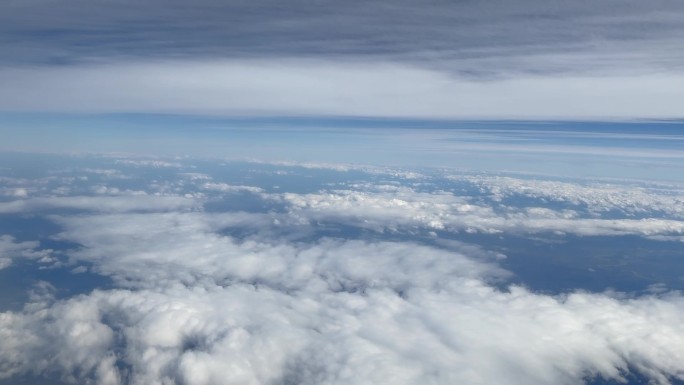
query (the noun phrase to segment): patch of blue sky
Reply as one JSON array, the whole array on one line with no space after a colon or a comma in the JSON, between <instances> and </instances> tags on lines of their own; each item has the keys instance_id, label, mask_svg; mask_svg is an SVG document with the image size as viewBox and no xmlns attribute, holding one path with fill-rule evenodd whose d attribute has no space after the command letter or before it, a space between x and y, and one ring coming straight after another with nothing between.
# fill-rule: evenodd
<instances>
[{"instance_id":1,"label":"patch of blue sky","mask_svg":"<svg viewBox=\"0 0 684 385\"><path fill-rule=\"evenodd\" d=\"M232 117L152 114L67 114L45 113L4 113L0 114L0 128L19 137L26 131L34 130L49 135L48 129L55 134L76 134L109 139L131 136L140 138L181 137L186 139L216 136L221 139L220 131L228 131L228 138L233 137L240 139L268 134L285 141L316 140L320 137L332 136L338 139L354 140L354 134L382 137L396 129L429 131L436 130L456 131L453 140L472 141L496 141L505 142L518 140L534 142L565 143L574 139L579 143L615 147L630 145L635 141L652 140L657 146L684 140L681 131L684 121L617 121L613 122L589 121L487 121L371 118L315 117Z\"/></svg>"},{"instance_id":2,"label":"patch of blue sky","mask_svg":"<svg viewBox=\"0 0 684 385\"><path fill-rule=\"evenodd\" d=\"M42 283L47 283L51 286L50 294L56 299L63 299L72 297L76 295L89 293L95 289L106 290L113 287L111 278L91 271L88 263L81 262L77 265L72 265L44 268L31 261L20 261L9 267L0 270L0 311L17 311L22 309L30 300L31 291L35 289L36 285Z\"/></svg>"},{"instance_id":3,"label":"patch of blue sky","mask_svg":"<svg viewBox=\"0 0 684 385\"><path fill-rule=\"evenodd\" d=\"M660 242L633 236L607 237L603 236L581 237L570 235L539 234L535 236L519 236L508 234L482 234L437 232L440 239L452 239L471 244L487 245L488 250L505 254L508 258L498 261L500 265L514 274L505 285L513 283L525 286L534 291L554 294L565 293L577 290L585 290L593 292L602 292L608 290L637 294L647 293L655 285L660 285L670 290L684 290L684 253L679 242Z\"/></svg>"}]
</instances>

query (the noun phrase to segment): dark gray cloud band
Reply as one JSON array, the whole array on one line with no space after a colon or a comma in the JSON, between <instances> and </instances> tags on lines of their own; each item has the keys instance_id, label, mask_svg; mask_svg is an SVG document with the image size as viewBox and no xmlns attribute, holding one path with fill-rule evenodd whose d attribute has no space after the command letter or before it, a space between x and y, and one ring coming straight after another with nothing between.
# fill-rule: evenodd
<instances>
[{"instance_id":1,"label":"dark gray cloud band","mask_svg":"<svg viewBox=\"0 0 684 385\"><path fill-rule=\"evenodd\" d=\"M136 1L31 0L1 2L0 7L1 65L49 64L156 59L254 59L280 57L356 59L375 61L400 61L454 71L462 75L497 75L511 71L538 72L611 70L618 66L623 69L680 69L684 60L676 48L684 36L681 20L684 13L684 3L677 1L631 1L573 2L528 0L511 2L502 0L492 1L417 2L403 1L290 1L286 3L274 1Z\"/></svg>"}]
</instances>

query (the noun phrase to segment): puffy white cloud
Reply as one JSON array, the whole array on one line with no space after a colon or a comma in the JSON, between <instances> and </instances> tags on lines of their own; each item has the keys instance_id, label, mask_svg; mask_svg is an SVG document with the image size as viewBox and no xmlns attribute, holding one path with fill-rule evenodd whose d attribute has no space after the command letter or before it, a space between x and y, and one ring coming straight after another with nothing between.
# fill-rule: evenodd
<instances>
[{"instance_id":1,"label":"puffy white cloud","mask_svg":"<svg viewBox=\"0 0 684 385\"><path fill-rule=\"evenodd\" d=\"M574 210L554 210L542 207L519 207L499 206L495 207L474 203L470 196L458 196L445 192L421 193L407 187L390 187L389 189L373 191L339 190L308 194L296 194L286 193L269 197L287 202L293 214L311 220L338 220L379 231L416 228L489 233L530 233L553 232L571 233L584 236L633 234L645 236L669 236L680 237L684 235L684 221L659 218L627 219L623 218L615 219L591 218L582 217Z\"/></svg>"},{"instance_id":2,"label":"puffy white cloud","mask_svg":"<svg viewBox=\"0 0 684 385\"><path fill-rule=\"evenodd\" d=\"M524 179L500 176L491 177L455 175L449 178L458 181L466 181L479 187L483 194L491 195L493 199L500 200L506 197L522 196L577 205L586 205L590 211L598 214L612 210L620 211L629 214L664 214L670 217L684 218L684 196L681 186L644 185L600 183L564 182L549 180Z\"/></svg>"},{"instance_id":3,"label":"puffy white cloud","mask_svg":"<svg viewBox=\"0 0 684 385\"><path fill-rule=\"evenodd\" d=\"M206 283L208 278L210 284L231 284L237 282L266 285L289 290L300 289L312 284L334 287L338 290L358 290L378 284L400 290L408 278L404 276L409 271L415 274L414 281L426 269L441 266L441 275L424 276L423 285L441 285L456 268L464 275L484 276L486 272L501 274L499 268L474 262L460 254L454 254L415 244L378 243L368 244L361 241L343 241L332 239L323 239L314 243L295 243L286 239L271 238L267 227L290 226L286 223L273 224L274 215L237 213L231 214L181 213L157 213L153 214L121 214L53 218L65 228L56 238L79 243L82 248L69 254L73 258L94 263L99 272L113 276L123 285L153 287L180 282L194 285ZM253 228L264 232L239 241L219 233L230 228ZM413 258L414 253L420 254L420 258Z\"/></svg>"},{"instance_id":4,"label":"puffy white cloud","mask_svg":"<svg viewBox=\"0 0 684 385\"><path fill-rule=\"evenodd\" d=\"M123 378L130 384L161 384L174 383L207 384L317 383L352 384L390 381L397 384L444 383L577 384L590 375L618 378L630 365L663 385L672 376L684 379L683 358L682 296L618 299L602 294L577 293L555 298L513 287L510 292L500 292L475 279L456 276L441 289L413 285L402 295L381 285L358 292L336 291L321 287L287 291L254 285L238 284L222 287L170 287L162 291L140 290L98 291L37 310L2 314L0 321L6 342L0 350L4 376L28 371L57 370L67 382L84 382L87 377L98 383Z\"/></svg>"},{"instance_id":5,"label":"puffy white cloud","mask_svg":"<svg viewBox=\"0 0 684 385\"><path fill-rule=\"evenodd\" d=\"M54 262L52 255L52 250L48 249L39 249L40 245L39 241L21 241L17 242L13 236L5 234L6 235L0 235L0 270L10 266L15 258L26 258L36 260L42 263L47 263Z\"/></svg>"},{"instance_id":6,"label":"puffy white cloud","mask_svg":"<svg viewBox=\"0 0 684 385\"><path fill-rule=\"evenodd\" d=\"M546 207L510 207L444 191L421 192L403 185L351 183L348 190L334 190L308 194L269 194L255 187L187 176L198 189L213 188L217 193L241 191L286 204L285 209L266 213L211 213L202 211L198 201L174 196L126 195L74 198L75 203L61 198L29 198L24 209L35 213L53 207L83 208L88 213L49 215L61 230L52 239L80 245L66 252L71 261L114 280L114 287L56 301L48 284L37 286L23 310L0 313L0 379L24 375L46 376L62 383L109 384L357 384L362 383L579 384L592 375L620 380L628 370L635 370L661 385L674 378L684 380L684 296L659 287L639 298L625 294L576 292L554 295L533 292L523 287L505 285L509 274L496 264L503 256L477 246L437 240L432 247L410 237L394 242L325 237L316 232L319 222L359 226L381 231L395 230L408 235L415 229L497 232L528 232L563 231L583 235L641 234L662 236L683 233L680 221L665 219L602 219L578 210L553 210ZM37 253L38 242L19 242L8 236L0 237L0 246L14 254Z\"/></svg>"}]
</instances>

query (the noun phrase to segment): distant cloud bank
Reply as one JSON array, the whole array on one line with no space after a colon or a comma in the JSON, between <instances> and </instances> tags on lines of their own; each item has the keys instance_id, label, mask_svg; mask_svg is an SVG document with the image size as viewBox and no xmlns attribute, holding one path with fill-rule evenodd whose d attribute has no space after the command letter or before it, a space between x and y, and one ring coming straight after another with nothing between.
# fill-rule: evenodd
<instances>
[{"instance_id":1,"label":"distant cloud bank","mask_svg":"<svg viewBox=\"0 0 684 385\"><path fill-rule=\"evenodd\" d=\"M0 68L0 109L5 112L118 113L128 112L227 115L276 115L343 116L496 119L593 119L682 118L679 100L684 99L684 75L676 73L614 74L603 76L570 74L566 75L541 74L489 79L474 79L452 74L447 71L412 65L383 62L348 63L323 60L274 60L243 61L169 61L56 67Z\"/></svg>"}]
</instances>

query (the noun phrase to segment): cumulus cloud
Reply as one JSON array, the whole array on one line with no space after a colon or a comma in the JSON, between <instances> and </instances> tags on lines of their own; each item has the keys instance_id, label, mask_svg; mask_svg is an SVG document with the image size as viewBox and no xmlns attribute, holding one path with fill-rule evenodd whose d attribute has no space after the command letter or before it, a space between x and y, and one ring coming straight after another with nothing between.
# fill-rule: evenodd
<instances>
[{"instance_id":1,"label":"cumulus cloud","mask_svg":"<svg viewBox=\"0 0 684 385\"><path fill-rule=\"evenodd\" d=\"M9 267L12 263L14 259L20 258L24 258L36 260L41 263L49 263L54 261L52 254L52 250L48 249L40 249L40 243L37 241L18 241L11 235L3 234L5 235L0 235L0 270Z\"/></svg>"},{"instance_id":2,"label":"cumulus cloud","mask_svg":"<svg viewBox=\"0 0 684 385\"><path fill-rule=\"evenodd\" d=\"M4 340L0 353L2 376L30 372L59 373L63 382L91 381L100 384L164 384L169 383L202 384L322 383L351 384L389 381L400 384L443 383L579 384L585 378L598 375L619 380L631 366L658 383L667 384L670 377L683 378L682 297L676 294L619 300L603 294L578 293L556 297L536 294L514 286L507 293L492 288L477 278L464 276L459 256L436 265L420 263L425 251L404 243L401 248L413 262L403 265L394 248L384 249L375 245L358 245L337 254L336 262L315 272L306 287L285 290L272 283L286 281L289 275L268 277L259 284L236 283L220 286L173 285L162 290L124 290L102 291L51 304L33 304L33 308L19 313L3 313L0 318ZM347 287L315 283L345 274ZM364 253L360 266L345 260L351 250ZM391 262L383 268L366 270L378 257ZM436 286L431 279L441 276L448 277ZM295 262L292 270L304 267ZM401 282L402 292L394 285Z\"/></svg>"},{"instance_id":3,"label":"cumulus cloud","mask_svg":"<svg viewBox=\"0 0 684 385\"><path fill-rule=\"evenodd\" d=\"M563 182L547 180L524 179L500 176L495 177L455 175L450 179L471 183L482 189L483 194L491 195L493 199L498 200L509 197L521 196L552 201L586 206L592 212L599 214L610 211L617 211L635 215L647 215L660 214L669 217L684 218L684 195L678 186L652 186L599 183Z\"/></svg>"},{"instance_id":4,"label":"cumulus cloud","mask_svg":"<svg viewBox=\"0 0 684 385\"><path fill-rule=\"evenodd\" d=\"M418 228L438 230L492 233L533 233L554 232L571 233L583 236L636 234L646 236L668 235L681 237L684 233L684 222L679 220L655 218L630 219L583 218L579 212L570 209L554 210L543 207L528 207L492 206L473 202L470 196L459 196L446 192L421 193L407 187L388 186L385 190L374 191L338 190L319 193L271 195L271 199L280 199L287 202L293 214L316 220L343 220L348 223L378 231ZM676 203L676 198L667 203Z\"/></svg>"},{"instance_id":5,"label":"cumulus cloud","mask_svg":"<svg viewBox=\"0 0 684 385\"><path fill-rule=\"evenodd\" d=\"M620 381L634 371L660 385L684 379L684 297L659 286L642 296L614 292L594 293L579 291L550 295L507 283L510 274L497 264L504 256L479 246L444 240L431 243L410 235L413 229L459 231L541 232L559 229L581 235L658 234L682 232L678 220L616 220L588 217L585 211L534 206L499 207L480 197L436 189L424 175L415 189L402 184L349 182L346 190L278 194L198 173L179 175L189 186L233 199L235 190L284 204L284 208L267 212L208 212L175 197L143 211L133 195L94 197L111 199L70 206L83 208L86 212L48 216L60 229L50 240L77 245L65 251L70 261L113 280L114 287L57 300L48 284L38 284L22 310L0 312L0 379L37 376L59 383L116 385L141 384L350 384L367 383L578 384L597 376ZM399 240L362 240L346 233L322 236L319 229L327 223L402 233ZM8 236L0 237L0 249L14 255L39 253L38 242L19 242ZM31 204L16 212L44 213L51 207L68 207L51 201ZM564 199L551 185L536 186L539 191ZM514 180L502 179L495 182L512 184L511 191L521 190ZM589 190L577 199L589 199ZM599 196L595 212L603 204Z\"/></svg>"},{"instance_id":6,"label":"cumulus cloud","mask_svg":"<svg viewBox=\"0 0 684 385\"><path fill-rule=\"evenodd\" d=\"M406 278L403 271L392 272L396 268L417 272L428 266L443 266L444 277L425 277L425 284L439 285L448 275L451 270L457 268L464 274L486 275L483 265L473 263L463 257L412 244L406 245L387 243L368 245L363 242L342 242L330 239L311 244L298 244L272 238L274 233L266 230L269 226L290 226L287 222L274 222L274 215L241 213L223 214L185 213L161 213L157 214L128 214L69 217L54 217L64 228L58 239L77 242L84 247L70 255L74 258L94 263L99 272L115 277L122 285L142 286L181 282L189 284L201 284L209 278L213 284L229 284L236 282L272 285L289 290L298 289L314 283L317 275L325 275L326 281L321 284L344 288L347 282L358 283L362 279L352 275L364 274L369 286L377 282L400 289ZM240 242L228 236L222 236L221 232L230 233L230 229L241 229L252 228L266 235L256 233ZM334 275L320 273L319 270L338 271ZM419 253L422 257L413 259L410 253ZM492 273L499 271L493 266L488 266ZM349 288L360 291L366 286Z\"/></svg>"}]
</instances>

